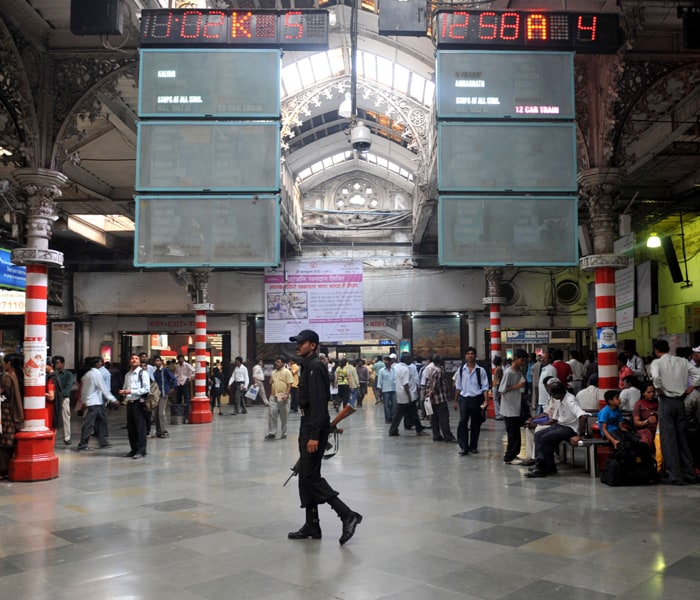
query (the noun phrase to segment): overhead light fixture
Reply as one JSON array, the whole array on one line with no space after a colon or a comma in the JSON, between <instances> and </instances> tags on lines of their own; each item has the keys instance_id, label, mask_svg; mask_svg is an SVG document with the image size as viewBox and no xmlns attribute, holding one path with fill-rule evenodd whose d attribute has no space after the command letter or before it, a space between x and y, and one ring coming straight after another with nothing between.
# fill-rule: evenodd
<instances>
[{"instance_id":1,"label":"overhead light fixture","mask_svg":"<svg viewBox=\"0 0 700 600\"><path fill-rule=\"evenodd\" d=\"M661 247L661 240L657 233L653 232L655 233L651 233L648 239L646 244L648 248L657 248Z\"/></svg>"},{"instance_id":2,"label":"overhead light fixture","mask_svg":"<svg viewBox=\"0 0 700 600\"><path fill-rule=\"evenodd\" d=\"M339 107L338 112L339 116L345 118L349 118L353 115L352 106L352 97L350 93L346 91L345 97Z\"/></svg>"}]
</instances>

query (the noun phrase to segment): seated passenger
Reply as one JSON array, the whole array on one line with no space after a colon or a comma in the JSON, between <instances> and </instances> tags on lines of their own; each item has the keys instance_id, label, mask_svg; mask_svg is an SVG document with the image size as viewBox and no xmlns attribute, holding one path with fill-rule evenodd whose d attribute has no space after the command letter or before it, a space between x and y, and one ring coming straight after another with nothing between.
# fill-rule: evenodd
<instances>
[{"instance_id":1,"label":"seated passenger","mask_svg":"<svg viewBox=\"0 0 700 600\"><path fill-rule=\"evenodd\" d=\"M622 418L622 412L620 408L621 402L619 390L607 390L604 395L606 405L598 414L598 422L602 437L607 440L615 447L621 442L624 436L621 428Z\"/></svg>"},{"instance_id":2,"label":"seated passenger","mask_svg":"<svg viewBox=\"0 0 700 600\"><path fill-rule=\"evenodd\" d=\"M576 399L583 410L597 412L600 408L600 402L599 397L600 391L598 387L598 373L592 373L588 379L588 386L576 394Z\"/></svg>"},{"instance_id":3,"label":"seated passenger","mask_svg":"<svg viewBox=\"0 0 700 600\"><path fill-rule=\"evenodd\" d=\"M653 450L655 450L655 445L654 441L657 428L658 418L658 400L654 386L650 383L646 383L641 399L635 405L633 411L633 421L635 428L635 433L638 439L646 444Z\"/></svg>"},{"instance_id":4,"label":"seated passenger","mask_svg":"<svg viewBox=\"0 0 700 600\"><path fill-rule=\"evenodd\" d=\"M559 417L550 427L535 434L535 466L527 473L525 477L534 478L545 477L556 472L556 467L554 463L554 454L560 443L567 440L575 444L584 433L588 415L578 404L573 394L569 393L564 383L558 381L550 385L550 395L559 401Z\"/></svg>"},{"instance_id":5,"label":"seated passenger","mask_svg":"<svg viewBox=\"0 0 700 600\"><path fill-rule=\"evenodd\" d=\"M639 382L636 376L629 376L624 379L624 386L620 392L621 408L622 411L633 411L635 405L641 397L641 392L639 388Z\"/></svg>"},{"instance_id":6,"label":"seated passenger","mask_svg":"<svg viewBox=\"0 0 700 600\"><path fill-rule=\"evenodd\" d=\"M549 403L543 412L527 420L524 425L525 429L525 438L526 442L525 459L522 464L525 466L531 466L535 464L535 448L534 437L537 432L547 428L557 420L559 409L559 401L550 395ZM548 393L551 384L559 381L556 377L548 376L543 379L543 384Z\"/></svg>"}]
</instances>

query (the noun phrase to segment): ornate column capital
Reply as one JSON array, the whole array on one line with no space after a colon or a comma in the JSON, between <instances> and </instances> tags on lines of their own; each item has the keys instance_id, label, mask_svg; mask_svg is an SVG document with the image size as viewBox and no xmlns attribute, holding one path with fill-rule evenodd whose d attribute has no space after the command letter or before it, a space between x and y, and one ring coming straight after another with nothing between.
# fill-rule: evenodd
<instances>
[{"instance_id":1,"label":"ornate column capital","mask_svg":"<svg viewBox=\"0 0 700 600\"><path fill-rule=\"evenodd\" d=\"M616 168L596 168L583 171L578 175L579 191L579 196L582 202L588 205L590 220L590 231L593 241L593 249L596 254L605 255L612 254L617 222L617 216L615 212L615 206L621 192L620 187L622 176L621 170Z\"/></svg>"},{"instance_id":2,"label":"ornate column capital","mask_svg":"<svg viewBox=\"0 0 700 600\"><path fill-rule=\"evenodd\" d=\"M483 299L483 303L487 305L500 304L505 303L506 298L501 295L501 287L503 275L503 269L500 267L485 267L484 270L487 286L487 292L488 296Z\"/></svg>"},{"instance_id":3,"label":"ornate column capital","mask_svg":"<svg viewBox=\"0 0 700 600\"><path fill-rule=\"evenodd\" d=\"M615 269L621 269L628 266L628 257L623 255L615 254L594 254L580 258L580 267L582 271L593 271L599 268L605 267Z\"/></svg>"}]
</instances>

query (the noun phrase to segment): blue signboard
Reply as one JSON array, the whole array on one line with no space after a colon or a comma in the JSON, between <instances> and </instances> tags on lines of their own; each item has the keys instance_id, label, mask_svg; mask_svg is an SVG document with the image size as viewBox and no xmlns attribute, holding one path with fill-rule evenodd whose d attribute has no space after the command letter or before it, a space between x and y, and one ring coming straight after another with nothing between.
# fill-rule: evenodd
<instances>
[{"instance_id":1,"label":"blue signboard","mask_svg":"<svg viewBox=\"0 0 700 600\"><path fill-rule=\"evenodd\" d=\"M26 267L14 265L11 261L11 250L0 248L0 288L19 290L26 290Z\"/></svg>"}]
</instances>

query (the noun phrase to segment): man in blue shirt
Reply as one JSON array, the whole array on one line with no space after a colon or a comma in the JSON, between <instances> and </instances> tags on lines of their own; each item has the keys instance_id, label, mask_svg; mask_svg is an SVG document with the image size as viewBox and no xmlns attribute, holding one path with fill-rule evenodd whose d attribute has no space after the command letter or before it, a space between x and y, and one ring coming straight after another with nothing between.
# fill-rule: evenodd
<instances>
[{"instance_id":1,"label":"man in blue shirt","mask_svg":"<svg viewBox=\"0 0 700 600\"><path fill-rule=\"evenodd\" d=\"M107 420L104 408L104 399L111 403L116 403L117 400L105 384L99 370L102 365L101 356L87 357L86 361L89 371L83 375L80 388L81 402L87 409L82 426L80 443L77 447L78 452L89 450L88 444L90 436L94 431L98 439L100 448L110 447L106 438L106 424Z\"/></svg>"},{"instance_id":2,"label":"man in blue shirt","mask_svg":"<svg viewBox=\"0 0 700 600\"><path fill-rule=\"evenodd\" d=\"M153 377L159 387L160 393L160 398L157 411L155 413L156 436L159 438L169 437L169 433L167 429L167 421L165 413L169 395L172 390L177 388L177 379L173 373L163 365L161 356L157 355L153 359L154 366Z\"/></svg>"},{"instance_id":3,"label":"man in blue shirt","mask_svg":"<svg viewBox=\"0 0 700 600\"><path fill-rule=\"evenodd\" d=\"M460 418L457 432L457 436L460 448L459 456L465 456L471 453L478 454L478 442L481 424L481 411L486 409L488 401L489 380L486 371L476 363L476 349L470 346L466 351L464 363L455 377L456 393L454 404L455 411L459 408ZM470 430L469 440L467 434Z\"/></svg>"}]
</instances>

